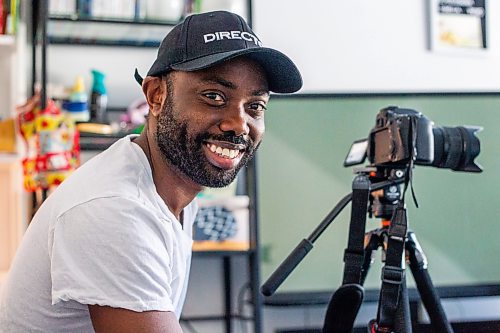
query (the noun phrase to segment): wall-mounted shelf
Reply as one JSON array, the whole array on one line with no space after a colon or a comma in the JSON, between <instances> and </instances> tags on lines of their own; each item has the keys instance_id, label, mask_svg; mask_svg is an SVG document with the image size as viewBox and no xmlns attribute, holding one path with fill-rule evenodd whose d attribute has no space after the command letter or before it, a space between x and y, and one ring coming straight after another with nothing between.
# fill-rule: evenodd
<instances>
[{"instance_id":1,"label":"wall-mounted shelf","mask_svg":"<svg viewBox=\"0 0 500 333\"><path fill-rule=\"evenodd\" d=\"M12 35L0 35L0 47L1 49L10 48L14 49L15 45L15 37Z\"/></svg>"},{"instance_id":2,"label":"wall-mounted shelf","mask_svg":"<svg viewBox=\"0 0 500 333\"><path fill-rule=\"evenodd\" d=\"M122 19L118 18L96 17L85 17L74 15L70 16L52 15L49 16L49 20L56 21L61 21L84 22L106 23L125 24L148 25L174 25L180 22L178 21L157 20L143 19Z\"/></svg>"},{"instance_id":3,"label":"wall-mounted shelf","mask_svg":"<svg viewBox=\"0 0 500 333\"><path fill-rule=\"evenodd\" d=\"M177 22L169 21L134 20L103 18L99 18L59 16L51 16L48 21L48 42L54 44L76 44L109 46L157 47L163 38Z\"/></svg>"}]
</instances>

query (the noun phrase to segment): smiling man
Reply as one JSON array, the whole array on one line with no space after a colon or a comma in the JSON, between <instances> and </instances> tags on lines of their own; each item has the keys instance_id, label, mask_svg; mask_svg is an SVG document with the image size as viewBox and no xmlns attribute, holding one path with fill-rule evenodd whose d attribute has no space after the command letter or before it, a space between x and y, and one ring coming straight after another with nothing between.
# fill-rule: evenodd
<instances>
[{"instance_id":1,"label":"smiling man","mask_svg":"<svg viewBox=\"0 0 500 333\"><path fill-rule=\"evenodd\" d=\"M261 42L240 16L231 13L218 11L188 17L168 34L160 45L157 58L143 80L136 71L136 79L140 82L150 109L144 131L139 135L128 135L82 166L51 195L37 212L25 235L5 284L0 302L0 332L180 332L179 318L185 298L191 259L192 225L197 210L194 198L204 187L222 187L231 183L239 171L249 161L261 142L264 132L264 116L270 92L289 93L299 90L303 84L300 73L290 59L278 51L263 47Z\"/></svg>"}]
</instances>

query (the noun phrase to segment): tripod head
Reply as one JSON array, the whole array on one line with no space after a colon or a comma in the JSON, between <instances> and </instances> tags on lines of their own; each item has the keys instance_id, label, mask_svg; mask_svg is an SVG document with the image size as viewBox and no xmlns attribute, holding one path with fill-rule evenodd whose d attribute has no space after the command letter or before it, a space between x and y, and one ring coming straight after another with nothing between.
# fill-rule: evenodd
<instances>
[{"instance_id":1,"label":"tripod head","mask_svg":"<svg viewBox=\"0 0 500 333\"><path fill-rule=\"evenodd\" d=\"M402 181L403 183L408 172L403 168L372 167L368 166L354 169L355 174L360 175L365 175L372 186L378 184L384 184L381 188L370 193L369 202L367 209L367 212L370 218L375 217L380 218L384 221L390 221L394 212L395 208L402 198Z\"/></svg>"}]
</instances>

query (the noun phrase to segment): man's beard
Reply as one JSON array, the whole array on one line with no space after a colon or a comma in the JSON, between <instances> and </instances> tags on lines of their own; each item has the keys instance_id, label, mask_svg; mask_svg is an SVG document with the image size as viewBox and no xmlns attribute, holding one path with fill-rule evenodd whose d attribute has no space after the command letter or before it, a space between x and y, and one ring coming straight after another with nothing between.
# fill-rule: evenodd
<instances>
[{"instance_id":1,"label":"man's beard","mask_svg":"<svg viewBox=\"0 0 500 333\"><path fill-rule=\"evenodd\" d=\"M164 159L182 173L198 184L208 187L223 187L232 183L241 168L246 165L251 158L258 147L258 145L254 147L254 143L250 138L246 140L240 136L228 135L211 135L207 133L198 134L194 137L188 134L188 123L180 121L174 118L173 111L174 108L171 93L166 102L164 108L158 117L156 129L156 140ZM211 139L243 144L247 147L239 164L233 170L223 170L209 163L203 151L204 140Z\"/></svg>"}]
</instances>

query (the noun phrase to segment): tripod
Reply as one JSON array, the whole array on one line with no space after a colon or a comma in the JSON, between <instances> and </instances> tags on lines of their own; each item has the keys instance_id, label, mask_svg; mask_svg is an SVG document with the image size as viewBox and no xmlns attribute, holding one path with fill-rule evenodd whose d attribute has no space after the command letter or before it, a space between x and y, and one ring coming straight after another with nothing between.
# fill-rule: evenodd
<instances>
[{"instance_id":1,"label":"tripod","mask_svg":"<svg viewBox=\"0 0 500 333\"><path fill-rule=\"evenodd\" d=\"M446 318L446 315L442 307L431 278L427 269L427 259L420 245L414 232L409 231L405 242L406 260L408 262L420 296L431 320L432 327L435 332L453 332ZM363 285L372 262L373 252L379 248L383 251L387 243L388 232L386 228L381 228L366 233L367 243L365 250L365 261L363 265L362 281L361 285ZM405 332L411 332L407 326L408 321L412 319L407 317L409 310L405 304L401 304L400 309L406 309L402 314L405 322ZM407 302L407 288L403 286L401 298L401 302Z\"/></svg>"},{"instance_id":2,"label":"tripod","mask_svg":"<svg viewBox=\"0 0 500 333\"><path fill-rule=\"evenodd\" d=\"M378 306L377 317L368 324L368 332L375 333L411 333L412 329L409 306L409 299L406 283L405 264L408 262L420 296L430 318L432 327L435 332L453 333L453 331L447 319L438 295L427 270L427 260L414 233L407 229L406 209L399 184L390 184L371 194L370 187L372 183L405 177L404 170L360 170L353 183L352 207L348 246L345 251L344 262L345 262L343 284L332 296L327 310L323 329L323 333L350 333L364 296L363 286L373 260L374 250L382 249L382 259L385 263L381 277L382 283ZM382 227L365 233L366 217L367 210L370 217L374 216L382 219Z\"/></svg>"}]
</instances>

